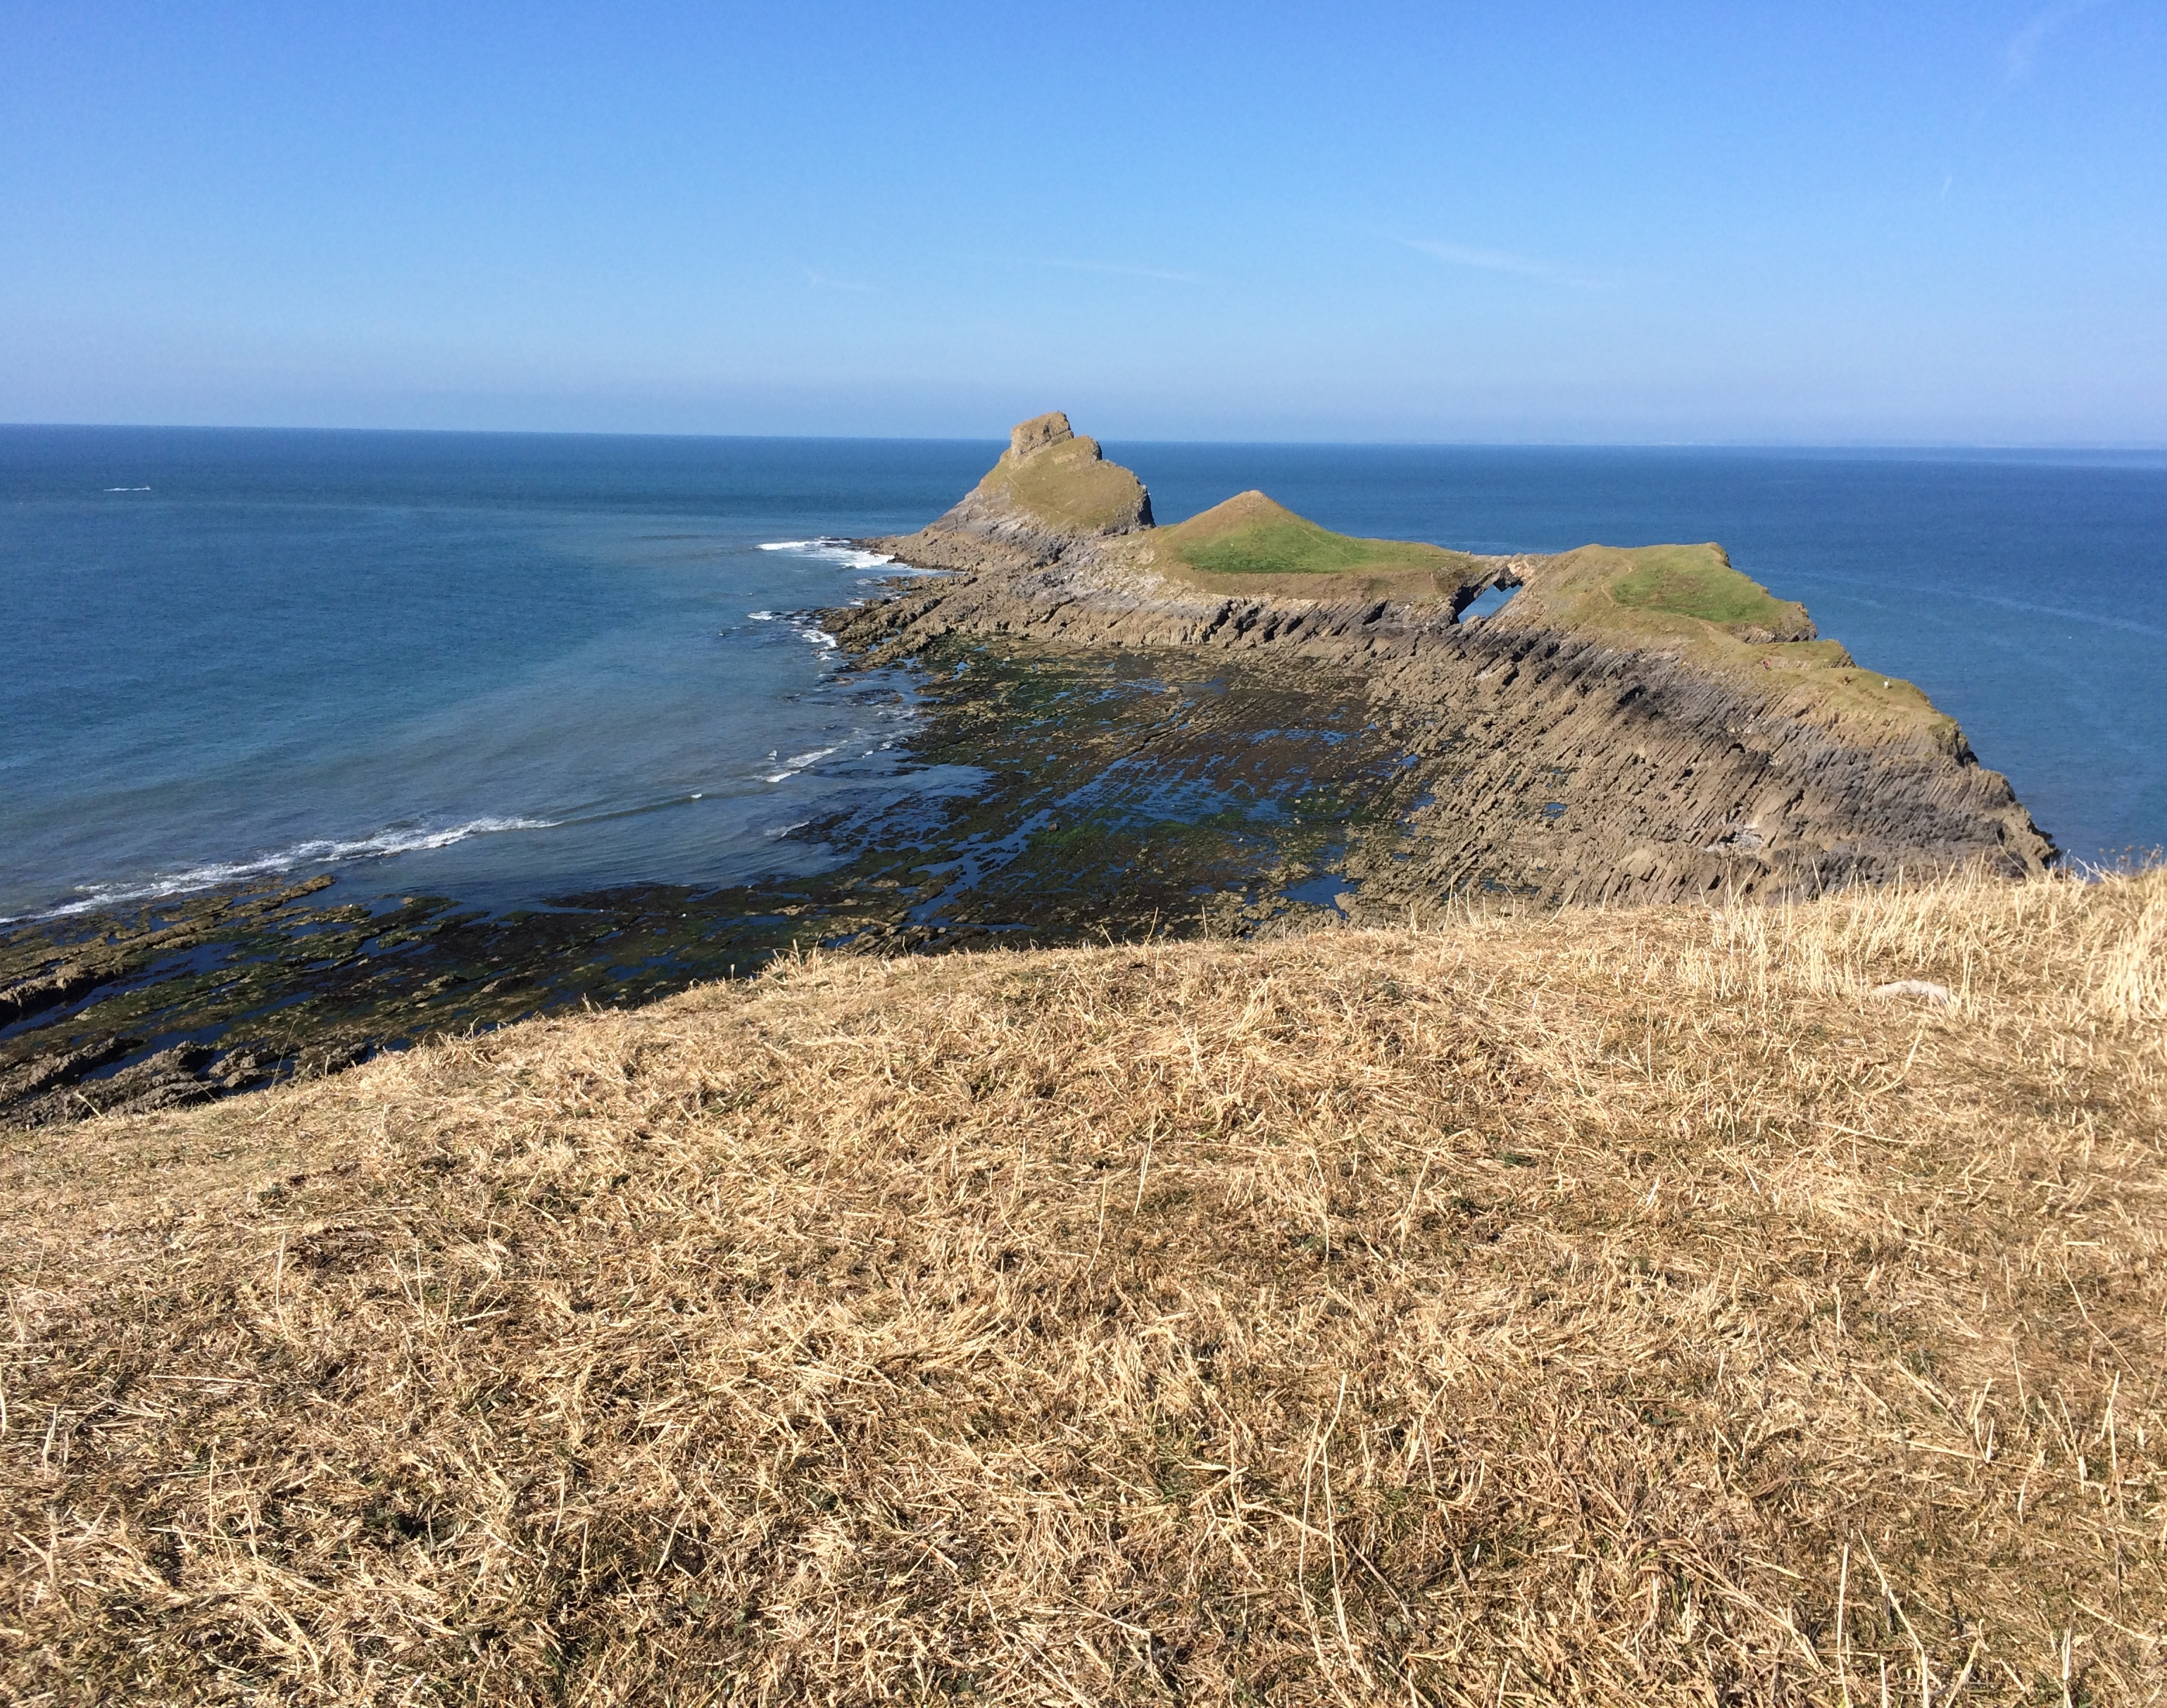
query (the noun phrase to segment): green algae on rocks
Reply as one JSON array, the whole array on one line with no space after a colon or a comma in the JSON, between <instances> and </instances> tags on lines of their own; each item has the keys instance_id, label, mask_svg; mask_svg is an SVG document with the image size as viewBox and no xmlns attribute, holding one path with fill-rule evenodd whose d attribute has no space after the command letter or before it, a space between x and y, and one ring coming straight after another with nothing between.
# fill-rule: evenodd
<instances>
[{"instance_id":1,"label":"green algae on rocks","mask_svg":"<svg viewBox=\"0 0 2167 1708\"><path fill-rule=\"evenodd\" d=\"M1550 905L1789 897L1968 866L2016 876L2040 871L2054 854L2001 777L1980 766L1956 726L1911 685L1861 667L1793 604L1735 570L1719 545L1589 546L1553 556L1491 557L1334 533L1251 491L1168 528L1155 527L1147 490L1056 412L1025 422L973 491L917 534L867 544L949 578L900 582L864 607L820 614L858 667L907 668L922 709L909 762L979 779L969 789L898 794L800 827L792 836L829 854L824 870L721 888L660 884L551 898L548 906L490 914L435 897L346 900L328 878L16 928L0 936L0 1122L34 1123L194 1100L345 1064L376 1049L564 1008L631 1005L815 945L866 954L1386 922L1461 899ZM1493 586L1518 590L1494 615L1461 621L1471 601Z\"/></svg>"},{"instance_id":2,"label":"green algae on rocks","mask_svg":"<svg viewBox=\"0 0 2167 1708\"><path fill-rule=\"evenodd\" d=\"M15 927L0 937L0 1121L26 1125L166 1106L341 1067L381 1048L565 1009L631 1005L817 945L872 954L1260 931L1333 918L1367 838L1389 840L1420 792L1393 735L1373 724L1359 673L1275 660L1164 674L1132 653L989 644L962 635L933 642L914 658L921 712L912 763L977 775L968 791L898 796L799 827L792 840L831 851L834 864L817 873L720 888L662 884L554 897L548 907L490 914L426 897L346 901L328 873L298 884L180 898L119 913Z\"/></svg>"},{"instance_id":3,"label":"green algae on rocks","mask_svg":"<svg viewBox=\"0 0 2167 1708\"><path fill-rule=\"evenodd\" d=\"M1910 683L1859 666L1839 644L1819 638L1805 611L1737 571L1719 545L1589 546L1550 556L1480 557L1420 542L1370 541L1334 533L1251 491L1165 529L1144 522L1055 538L1041 511L1022 517L983 501L960 505L915 534L868 543L909 563L964 572L838 619L834 632L874 658L906 655L930 636L961 634L1078 647L1125 646L1186 658L1272 655L1358 670L1379 721L1410 732L1408 753L1432 784L1408 824L1417 848L1380 889L1396 900L1500 889L1559 904L1802 894L1974 864L2014 877L2043 870L2057 856L2001 776L1981 767L1958 727ZM1066 417L1041 417L1017 429L1003 463L1012 482L1070 435ZM1463 623L1470 602L1491 586L1519 590L1499 612Z\"/></svg>"}]
</instances>

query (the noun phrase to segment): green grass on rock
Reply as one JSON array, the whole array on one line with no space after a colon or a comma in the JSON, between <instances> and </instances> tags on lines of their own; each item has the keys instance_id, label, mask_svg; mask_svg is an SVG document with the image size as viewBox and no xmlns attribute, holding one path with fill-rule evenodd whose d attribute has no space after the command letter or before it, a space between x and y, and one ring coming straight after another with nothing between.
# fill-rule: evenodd
<instances>
[{"instance_id":1,"label":"green grass on rock","mask_svg":"<svg viewBox=\"0 0 2167 1708\"><path fill-rule=\"evenodd\" d=\"M1425 543L1359 538L1335 533L1292 512L1260 491L1242 493L1160 533L1160 542L1195 569L1222 575L1344 575L1442 569L1462 561L1460 555Z\"/></svg>"}]
</instances>

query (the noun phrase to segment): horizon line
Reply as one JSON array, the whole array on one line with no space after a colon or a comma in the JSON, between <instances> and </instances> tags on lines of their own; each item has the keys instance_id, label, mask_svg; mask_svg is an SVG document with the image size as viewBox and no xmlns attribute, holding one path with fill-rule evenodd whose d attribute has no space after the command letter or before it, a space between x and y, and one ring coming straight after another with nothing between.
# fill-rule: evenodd
<instances>
[{"instance_id":1,"label":"horizon line","mask_svg":"<svg viewBox=\"0 0 2167 1708\"><path fill-rule=\"evenodd\" d=\"M2167 454L2167 439L2034 441L1907 438L1814 439L1698 438L1664 439L1317 438L1279 436L1252 438L1114 435L1129 443L1142 445L1290 445L1390 448L1612 450L1936 451ZM999 443L1004 433L781 432L543 427L465 427L170 422L51 422L0 420L0 431L301 433L495 438L803 441L814 443Z\"/></svg>"}]
</instances>

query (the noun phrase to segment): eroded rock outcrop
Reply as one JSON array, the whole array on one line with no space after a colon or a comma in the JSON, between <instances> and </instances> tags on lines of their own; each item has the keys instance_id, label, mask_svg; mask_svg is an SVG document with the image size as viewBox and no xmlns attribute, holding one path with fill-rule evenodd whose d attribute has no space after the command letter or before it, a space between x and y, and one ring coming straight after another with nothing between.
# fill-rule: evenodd
<instances>
[{"instance_id":1,"label":"eroded rock outcrop","mask_svg":"<svg viewBox=\"0 0 2167 1708\"><path fill-rule=\"evenodd\" d=\"M1377 722L1391 731L1428 787L1395 837L1349 848L1345 865L1364 907L1389 910L1414 898L1498 890L1551 902L1672 900L1718 894L1794 894L1979 863L2013 876L2041 870L2056 854L2000 775L1980 766L1957 726L1911 685L1859 667L1838 644L1819 639L1804 609L1737 574L1716 545L1586 549L1548 558L1486 558L1330 534L1266 501L1217 507L1229 519L1212 538L1263 542L1227 551L1200 551L1180 528L1153 530L1143 486L1052 415L1023 424L980 487L921 533L877 543L907 563L963 572L832 619L846 645L874 660L898 659L957 633L1075 648L1168 649L1242 669L1328 673L1334 692L1357 666ZM1495 616L1462 623L1467 602L1493 584L1522 590Z\"/></svg>"},{"instance_id":2,"label":"eroded rock outcrop","mask_svg":"<svg viewBox=\"0 0 2167 1708\"><path fill-rule=\"evenodd\" d=\"M908 562L922 566L966 570L1015 570L1044 565L1073 552L1078 546L1102 542L1152 527L1149 493L1130 469L1106 461L1096 440L1074 434L1066 415L1056 411L1020 424L1012 430L1010 445L974 489L949 511L916 534L872 543Z\"/></svg>"}]
</instances>

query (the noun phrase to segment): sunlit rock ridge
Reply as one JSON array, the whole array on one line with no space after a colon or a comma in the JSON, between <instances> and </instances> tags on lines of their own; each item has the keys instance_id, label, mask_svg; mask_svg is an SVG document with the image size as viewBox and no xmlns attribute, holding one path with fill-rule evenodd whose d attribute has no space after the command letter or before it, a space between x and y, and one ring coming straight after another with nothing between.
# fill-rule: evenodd
<instances>
[{"instance_id":1,"label":"sunlit rock ridge","mask_svg":"<svg viewBox=\"0 0 2167 1708\"><path fill-rule=\"evenodd\" d=\"M1245 669L1359 671L1375 721L1401 743L1428 790L1391 838L1359 838L1345 864L1364 912L1474 892L1578 904L1796 895L1974 865L2013 877L2040 872L2057 856L2001 775L1980 766L1957 725L1910 683L1859 666L1837 641L1819 638L1805 611L1735 570L1719 545L1586 546L1556 555L1476 556L1419 542L1361 539L1330 532L1250 491L1172 527L1155 527L1146 486L1055 412L1019 424L995 466L961 502L916 533L866 543L909 565L959 572L835 615L838 634L861 657L894 661L950 634L1067 649L1152 649ZM1494 615L1461 621L1469 603L1493 586L1518 590Z\"/></svg>"}]
</instances>

